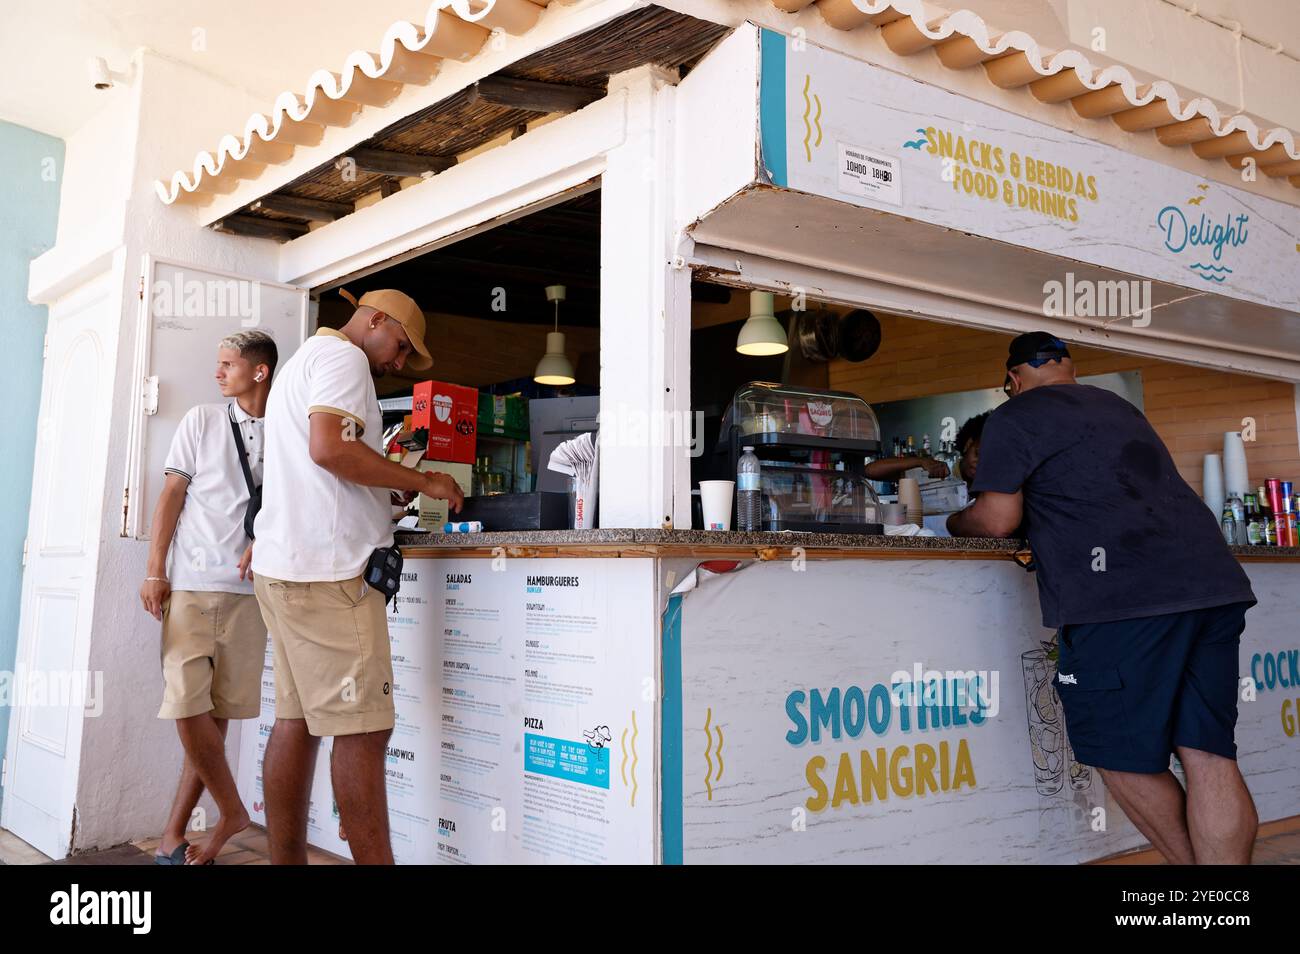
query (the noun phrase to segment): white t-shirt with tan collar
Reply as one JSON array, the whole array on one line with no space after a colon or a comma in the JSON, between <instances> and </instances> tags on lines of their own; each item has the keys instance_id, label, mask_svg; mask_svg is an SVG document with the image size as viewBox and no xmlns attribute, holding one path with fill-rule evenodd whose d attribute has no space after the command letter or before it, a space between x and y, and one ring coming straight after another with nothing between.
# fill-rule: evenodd
<instances>
[{"instance_id":1,"label":"white t-shirt with tan collar","mask_svg":"<svg viewBox=\"0 0 1300 954\"><path fill-rule=\"evenodd\" d=\"M314 412L336 415L339 425L378 454L382 438L382 417L366 355L340 332L322 328L306 341L277 373L267 403L265 418L266 437L262 507L256 519L252 566L254 574L294 582L338 581L358 577L375 549L393 544L390 491L342 480L312 461L310 454L310 417Z\"/></svg>"}]
</instances>

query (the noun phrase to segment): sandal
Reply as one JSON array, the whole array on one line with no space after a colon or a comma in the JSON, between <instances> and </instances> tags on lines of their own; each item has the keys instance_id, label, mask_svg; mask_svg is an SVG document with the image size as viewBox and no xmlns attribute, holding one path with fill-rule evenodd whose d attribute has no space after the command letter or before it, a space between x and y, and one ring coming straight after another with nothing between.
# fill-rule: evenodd
<instances>
[{"instance_id":1,"label":"sandal","mask_svg":"<svg viewBox=\"0 0 1300 954\"><path fill-rule=\"evenodd\" d=\"M189 847L189 843L183 840L171 853L166 855L155 853L154 860L154 864L159 865L186 865L186 851Z\"/></svg>"}]
</instances>

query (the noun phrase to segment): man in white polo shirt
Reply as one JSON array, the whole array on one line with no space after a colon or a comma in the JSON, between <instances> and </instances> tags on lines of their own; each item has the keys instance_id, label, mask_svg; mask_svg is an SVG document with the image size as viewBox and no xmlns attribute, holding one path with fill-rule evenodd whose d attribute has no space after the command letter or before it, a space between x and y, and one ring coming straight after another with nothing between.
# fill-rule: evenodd
<instances>
[{"instance_id":1,"label":"man in white polo shirt","mask_svg":"<svg viewBox=\"0 0 1300 954\"><path fill-rule=\"evenodd\" d=\"M195 406L181 419L165 461L165 484L155 509L146 578L139 593L145 609L162 622L163 701L158 717L175 720L186 755L182 776L156 856L157 864L206 864L213 860L226 841L250 823L225 758L224 740L229 719L246 719L258 716L267 634L250 581L243 579L239 564L248 542L244 522L251 494L238 456L241 441L254 486L260 485L264 444L262 419L277 359L275 342L261 331L243 331L219 342L216 378L225 402ZM204 846L190 846L184 835L204 786L213 794L221 817Z\"/></svg>"},{"instance_id":2,"label":"man in white polo shirt","mask_svg":"<svg viewBox=\"0 0 1300 954\"><path fill-rule=\"evenodd\" d=\"M459 512L463 495L450 475L417 471L386 459L381 446L382 418L372 378L410 366L418 371L431 367L423 313L411 298L394 289L367 293L341 330L322 328L287 361L268 400L266 466L263 505L256 522L252 562L256 593L273 642L277 717L265 755L263 773L271 859L275 864L306 864L307 814L320 736L334 737L331 769L334 797L356 863L392 864L386 803L385 748L394 723L392 663L384 595L366 584L361 576L375 549L393 546L390 491L418 492L450 501L450 509Z\"/></svg>"}]
</instances>

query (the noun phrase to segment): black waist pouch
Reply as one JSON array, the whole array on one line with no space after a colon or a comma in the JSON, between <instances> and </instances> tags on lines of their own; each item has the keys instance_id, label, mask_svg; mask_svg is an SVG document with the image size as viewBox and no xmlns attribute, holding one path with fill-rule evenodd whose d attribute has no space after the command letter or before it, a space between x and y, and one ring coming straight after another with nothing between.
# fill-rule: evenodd
<instances>
[{"instance_id":1,"label":"black waist pouch","mask_svg":"<svg viewBox=\"0 0 1300 954\"><path fill-rule=\"evenodd\" d=\"M377 548L372 554L363 572L363 578L368 585L384 593L386 603L396 595L400 588L403 558L398 548L394 546L386 548Z\"/></svg>"}]
</instances>

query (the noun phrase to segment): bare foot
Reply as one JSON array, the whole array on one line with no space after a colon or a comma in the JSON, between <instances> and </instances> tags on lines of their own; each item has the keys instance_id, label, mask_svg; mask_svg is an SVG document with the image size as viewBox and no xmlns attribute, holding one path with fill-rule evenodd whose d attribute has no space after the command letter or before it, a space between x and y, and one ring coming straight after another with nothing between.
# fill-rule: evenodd
<instances>
[{"instance_id":1,"label":"bare foot","mask_svg":"<svg viewBox=\"0 0 1300 954\"><path fill-rule=\"evenodd\" d=\"M239 814L231 817L222 816L205 843L201 846L191 845L186 851L186 864L191 865L204 865L215 859L226 842L233 836L246 828L250 823L250 817L241 805Z\"/></svg>"},{"instance_id":2,"label":"bare foot","mask_svg":"<svg viewBox=\"0 0 1300 954\"><path fill-rule=\"evenodd\" d=\"M161 839L160 843L155 852L155 857L162 858L169 858L173 852L185 842L184 836L172 833L164 833Z\"/></svg>"}]
</instances>

